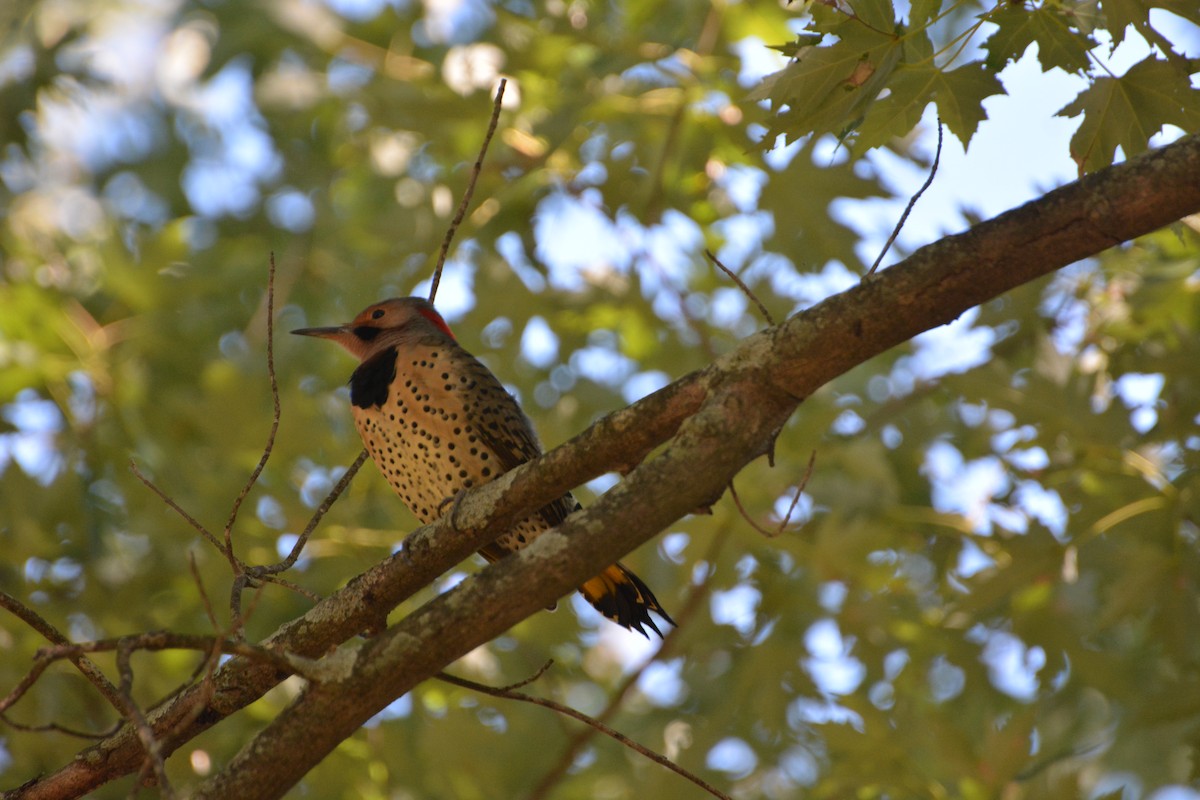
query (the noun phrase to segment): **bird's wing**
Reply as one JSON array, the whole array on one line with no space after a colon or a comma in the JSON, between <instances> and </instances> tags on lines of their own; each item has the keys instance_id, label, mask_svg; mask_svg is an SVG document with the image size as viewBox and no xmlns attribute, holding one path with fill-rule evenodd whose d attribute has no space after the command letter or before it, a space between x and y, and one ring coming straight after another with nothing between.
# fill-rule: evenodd
<instances>
[{"instance_id":1,"label":"bird's wing","mask_svg":"<svg viewBox=\"0 0 1200 800\"><path fill-rule=\"evenodd\" d=\"M542 450L530 421L516 401L487 367L472 356L462 351L469 361L467 368L475 385L471 390L479 397L478 413L473 415L473 422L482 442L496 457L503 473L540 455ZM542 508L539 513L551 527L557 526L580 505L568 494Z\"/></svg>"}]
</instances>

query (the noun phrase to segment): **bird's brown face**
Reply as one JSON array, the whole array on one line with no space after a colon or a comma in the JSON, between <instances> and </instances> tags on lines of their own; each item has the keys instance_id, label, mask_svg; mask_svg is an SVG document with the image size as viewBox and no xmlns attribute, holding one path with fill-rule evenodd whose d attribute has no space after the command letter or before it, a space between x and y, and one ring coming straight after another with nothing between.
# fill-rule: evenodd
<instances>
[{"instance_id":1,"label":"bird's brown face","mask_svg":"<svg viewBox=\"0 0 1200 800\"><path fill-rule=\"evenodd\" d=\"M389 332L400 332L413 327L429 324L454 339L453 333L431 304L418 298L395 298L371 305L358 314L352 322L340 326L293 329L292 334L311 336L328 339L340 345L362 361L376 351L380 337Z\"/></svg>"}]
</instances>

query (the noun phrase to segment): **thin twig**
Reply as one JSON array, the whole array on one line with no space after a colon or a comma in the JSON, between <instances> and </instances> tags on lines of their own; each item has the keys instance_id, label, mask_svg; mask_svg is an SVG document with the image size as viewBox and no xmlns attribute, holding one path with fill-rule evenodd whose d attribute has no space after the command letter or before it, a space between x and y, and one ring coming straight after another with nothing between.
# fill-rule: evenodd
<instances>
[{"instance_id":1,"label":"thin twig","mask_svg":"<svg viewBox=\"0 0 1200 800\"><path fill-rule=\"evenodd\" d=\"M704 252L706 256L711 262L725 273L758 307L760 312L769 325L773 327L776 324L771 314L765 305L741 279L731 270L722 263L710 250L706 249Z\"/></svg>"},{"instance_id":2,"label":"thin twig","mask_svg":"<svg viewBox=\"0 0 1200 800\"><path fill-rule=\"evenodd\" d=\"M252 616L263 593L264 583L244 572L236 576L232 584L230 604L232 626L231 637L239 640L243 638L243 632L246 621ZM241 606L241 594L248 585L255 589L248 608L243 610Z\"/></svg>"},{"instance_id":3,"label":"thin twig","mask_svg":"<svg viewBox=\"0 0 1200 800\"><path fill-rule=\"evenodd\" d=\"M198 570L194 553L189 551L188 556L189 569L201 598L203 606L210 623L215 631L219 631L220 627L215 615L212 605L205 589Z\"/></svg>"},{"instance_id":4,"label":"thin twig","mask_svg":"<svg viewBox=\"0 0 1200 800\"><path fill-rule=\"evenodd\" d=\"M0 607L4 608L23 621L50 642L57 645L70 645L69 639L56 628L34 611L6 592L0 591ZM120 709L120 701L119 690L103 673L96 664L86 657L80 655L70 659L75 666L101 693L115 709ZM0 702L0 711L8 706Z\"/></svg>"},{"instance_id":5,"label":"thin twig","mask_svg":"<svg viewBox=\"0 0 1200 800\"><path fill-rule=\"evenodd\" d=\"M774 538L783 534L791 519L801 497L811 477L814 468L816 451L814 450L810 457L804 476L795 488L795 493L786 515L782 518L777 530L769 530L756 523L746 510L742 503L732 480L729 485L730 493L742 518L758 532L770 538Z\"/></svg>"},{"instance_id":6,"label":"thin twig","mask_svg":"<svg viewBox=\"0 0 1200 800\"><path fill-rule=\"evenodd\" d=\"M269 261L266 325L267 331L266 351L268 372L273 402L273 418L267 442L259 461L235 500L224 529L224 546L229 556L233 559L232 529L236 521L242 504L256 483L271 456L281 417L280 398L273 354L274 289L276 268L274 254L270 253Z\"/></svg>"},{"instance_id":7,"label":"thin twig","mask_svg":"<svg viewBox=\"0 0 1200 800\"><path fill-rule=\"evenodd\" d=\"M442 672L437 675L438 679L451 684L492 696L525 702L544 707L578 720L601 732L649 759L677 773L715 797L730 800L729 796L723 793L700 778L662 755L649 749L620 732L597 719L552 700L537 697L503 688L491 687Z\"/></svg>"},{"instance_id":8,"label":"thin twig","mask_svg":"<svg viewBox=\"0 0 1200 800\"><path fill-rule=\"evenodd\" d=\"M133 724L146 753L146 761L135 784L134 793L148 773L152 771L156 779L161 796L171 800L176 797L165 771L165 763L160 743L156 737L144 714L132 697L133 676L131 659L134 648L127 638L122 638L117 649L117 667L121 676L120 691L125 703L125 715Z\"/></svg>"},{"instance_id":9,"label":"thin twig","mask_svg":"<svg viewBox=\"0 0 1200 800\"><path fill-rule=\"evenodd\" d=\"M41 725L30 725L18 722L9 718L4 713L0 712L0 721L17 731L28 733L41 733L50 732L59 733L69 736L89 740L98 740L106 738L116 732L121 723L101 732L91 732L74 729L52 722Z\"/></svg>"},{"instance_id":10,"label":"thin twig","mask_svg":"<svg viewBox=\"0 0 1200 800\"><path fill-rule=\"evenodd\" d=\"M502 77L498 85L489 125L479 153L471 171L465 191L457 211L448 228L442 245L432 279L429 297L430 303L434 301L450 246L458 228L464 218L472 197L477 179L482 170L483 161L497 126L507 81Z\"/></svg>"},{"instance_id":11,"label":"thin twig","mask_svg":"<svg viewBox=\"0 0 1200 800\"><path fill-rule=\"evenodd\" d=\"M288 556L282 561L275 564L250 567L247 571L251 577L258 578L276 574L287 570L294 566L302 552L308 539L334 503L346 489L369 455L368 451L364 449L347 469L317 509L293 546Z\"/></svg>"},{"instance_id":12,"label":"thin twig","mask_svg":"<svg viewBox=\"0 0 1200 800\"><path fill-rule=\"evenodd\" d=\"M189 650L207 652L212 649L215 643L223 654L241 656L265 662L290 674L295 673L310 680L315 680L314 675L309 674L303 661L273 649L226 638L194 634L183 634L161 631L62 645L54 645L42 648L36 653L35 662L51 662L68 658L81 653L110 652L119 651L123 647L135 651Z\"/></svg>"},{"instance_id":13,"label":"thin twig","mask_svg":"<svg viewBox=\"0 0 1200 800\"><path fill-rule=\"evenodd\" d=\"M701 607L710 590L713 572L710 572L701 583L690 591L681 609L676 614L677 626L667 633L656 652L644 660L640 666L629 674L613 693L607 705L596 718L604 722L614 717L646 669L653 663L660 662L671 655L684 630ZM549 796L552 789L566 774L584 747L597 733L595 728L587 728L573 736L555 764L540 780L528 796L528 800L537 800ZM719 530L701 559L713 565L728 540L732 527L725 526Z\"/></svg>"},{"instance_id":14,"label":"thin twig","mask_svg":"<svg viewBox=\"0 0 1200 800\"><path fill-rule=\"evenodd\" d=\"M731 496L739 513L746 522L755 530L759 533L770 538L774 537L778 534L758 524L749 514L743 505L737 492L733 481L731 480L729 484L729 488Z\"/></svg>"},{"instance_id":15,"label":"thin twig","mask_svg":"<svg viewBox=\"0 0 1200 800\"><path fill-rule=\"evenodd\" d=\"M539 679L554 663L554 659L548 659L537 671L528 677L515 683L500 688L503 691L514 691L523 687Z\"/></svg>"},{"instance_id":16,"label":"thin twig","mask_svg":"<svg viewBox=\"0 0 1200 800\"><path fill-rule=\"evenodd\" d=\"M221 543L207 528L188 513L182 507L141 472L136 463L131 458L130 465L131 472L170 508L174 511L218 550L229 559L232 555L225 550Z\"/></svg>"},{"instance_id":17,"label":"thin twig","mask_svg":"<svg viewBox=\"0 0 1200 800\"><path fill-rule=\"evenodd\" d=\"M235 578L231 589L230 606L234 618L244 618L241 609L241 594L248 585L256 585L259 580L275 583L302 594L311 599L320 599L293 583L274 577L280 573L292 568L299 558L309 538L333 504L347 488L369 455L364 448L315 511L309 522L297 539L287 557L278 563L267 565L249 566Z\"/></svg>"},{"instance_id":18,"label":"thin twig","mask_svg":"<svg viewBox=\"0 0 1200 800\"><path fill-rule=\"evenodd\" d=\"M297 583L282 578L277 575L264 575L259 577L255 580L260 580L264 583L269 583L277 585L289 590L315 603L320 601L323 597L318 593L313 591Z\"/></svg>"},{"instance_id":19,"label":"thin twig","mask_svg":"<svg viewBox=\"0 0 1200 800\"><path fill-rule=\"evenodd\" d=\"M900 232L916 202L929 187L935 178L940 161L943 142L943 125L939 116L937 129L938 137L935 158L931 167L929 175L923 185L912 197L876 260L864 277L869 277L874 274L888 251Z\"/></svg>"}]
</instances>

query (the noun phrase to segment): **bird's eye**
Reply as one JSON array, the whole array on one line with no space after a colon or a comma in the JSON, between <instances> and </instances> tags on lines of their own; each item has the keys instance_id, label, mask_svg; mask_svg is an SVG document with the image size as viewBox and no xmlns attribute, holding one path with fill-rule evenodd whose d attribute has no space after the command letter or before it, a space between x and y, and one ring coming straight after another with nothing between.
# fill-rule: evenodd
<instances>
[{"instance_id":1,"label":"bird's eye","mask_svg":"<svg viewBox=\"0 0 1200 800\"><path fill-rule=\"evenodd\" d=\"M385 315L385 311L382 309L377 309L372 313L371 318L375 320L381 319Z\"/></svg>"}]
</instances>

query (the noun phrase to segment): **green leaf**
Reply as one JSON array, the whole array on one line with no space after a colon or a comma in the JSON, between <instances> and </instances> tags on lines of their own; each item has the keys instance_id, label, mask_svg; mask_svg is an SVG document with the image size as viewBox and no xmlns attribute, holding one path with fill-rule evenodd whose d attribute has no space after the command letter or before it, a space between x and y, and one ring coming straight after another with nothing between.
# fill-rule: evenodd
<instances>
[{"instance_id":1,"label":"green leaf","mask_svg":"<svg viewBox=\"0 0 1200 800\"><path fill-rule=\"evenodd\" d=\"M1083 119L1071 142L1071 153L1083 173L1111 165L1117 146L1129 157L1146 149L1149 139L1167 124L1176 125L1186 130L1195 130L1200 124L1200 90L1192 88L1186 74L1182 74L1173 64L1150 55L1118 78L1100 78L1078 95L1074 101L1057 112L1057 116L1072 117L1083 114Z\"/></svg>"},{"instance_id":2,"label":"green leaf","mask_svg":"<svg viewBox=\"0 0 1200 800\"><path fill-rule=\"evenodd\" d=\"M895 35L871 28L858 19L851 18L837 25L833 31L839 40L830 46L810 48L784 69L768 77L750 95L750 99L768 99L774 108L783 112L773 133L784 133L792 140L811 133L833 132L843 134L855 126L886 85L901 58L903 41Z\"/></svg>"},{"instance_id":3,"label":"green leaf","mask_svg":"<svg viewBox=\"0 0 1200 800\"><path fill-rule=\"evenodd\" d=\"M1200 26L1200 6L1191 0L1160 0L1152 5L1157 8L1161 8L1170 12L1191 22L1196 25Z\"/></svg>"},{"instance_id":4,"label":"green leaf","mask_svg":"<svg viewBox=\"0 0 1200 800\"><path fill-rule=\"evenodd\" d=\"M981 122L988 117L981 103L988 97L1005 94L1004 88L993 72L977 61L941 74L935 97L940 118L962 143L965 148Z\"/></svg>"},{"instance_id":5,"label":"green leaf","mask_svg":"<svg viewBox=\"0 0 1200 800\"><path fill-rule=\"evenodd\" d=\"M1151 24L1149 13L1152 8L1163 8L1200 25L1200 8L1193 2L1184 3L1177 0L1168 0L1161 2L1142 0L1104 0L1103 10L1114 48L1124 41L1126 30L1131 26L1153 47L1158 48L1161 54L1173 61L1180 61L1183 68L1191 70L1186 66L1186 57L1177 52L1173 44Z\"/></svg>"},{"instance_id":6,"label":"green leaf","mask_svg":"<svg viewBox=\"0 0 1200 800\"><path fill-rule=\"evenodd\" d=\"M894 78L888 85L890 95L873 105L859 129L859 146L864 147L877 146L893 136L903 136L914 128L929 102L936 101L940 118L950 130L966 147L983 119L988 118L982 104L984 98L1005 92L995 75L980 64L975 62L947 72L930 64L914 67L903 66L897 70Z\"/></svg>"},{"instance_id":7,"label":"green leaf","mask_svg":"<svg viewBox=\"0 0 1200 800\"><path fill-rule=\"evenodd\" d=\"M989 52L985 63L990 70L999 71L1008 63L1019 59L1033 42L1038 44L1038 58L1044 72L1056 66L1068 72L1083 73L1091 66L1087 52L1098 45L1094 38L1080 30L1073 18L1058 10L1046 7L1026 9L1020 7L1006 6L986 18L998 28L982 46Z\"/></svg>"},{"instance_id":8,"label":"green leaf","mask_svg":"<svg viewBox=\"0 0 1200 800\"><path fill-rule=\"evenodd\" d=\"M864 23L880 32L891 31L895 26L895 10L890 0L851 0L850 5L855 16Z\"/></svg>"},{"instance_id":9,"label":"green leaf","mask_svg":"<svg viewBox=\"0 0 1200 800\"><path fill-rule=\"evenodd\" d=\"M823 35L814 33L810 34L806 33L797 35L794 41L775 45L766 45L769 49L778 51L789 58L799 58L803 52L807 48L819 45L823 38Z\"/></svg>"},{"instance_id":10,"label":"green leaf","mask_svg":"<svg viewBox=\"0 0 1200 800\"><path fill-rule=\"evenodd\" d=\"M905 65L897 69L895 76L888 86L889 92L888 96L874 104L858 129L858 146L863 149L881 145L894 137L902 137L909 133L918 123L935 90L935 86L939 79L940 71L931 63L915 67Z\"/></svg>"},{"instance_id":11,"label":"green leaf","mask_svg":"<svg viewBox=\"0 0 1200 800\"><path fill-rule=\"evenodd\" d=\"M941 12L942 6L941 0L914 0L911 6L908 19L908 25L913 28L925 26L935 17Z\"/></svg>"},{"instance_id":12,"label":"green leaf","mask_svg":"<svg viewBox=\"0 0 1200 800\"><path fill-rule=\"evenodd\" d=\"M1123 42L1127 28L1132 25L1139 29L1149 26L1149 7L1141 0L1104 0L1102 10L1106 18L1108 30L1112 39L1113 48Z\"/></svg>"}]
</instances>

